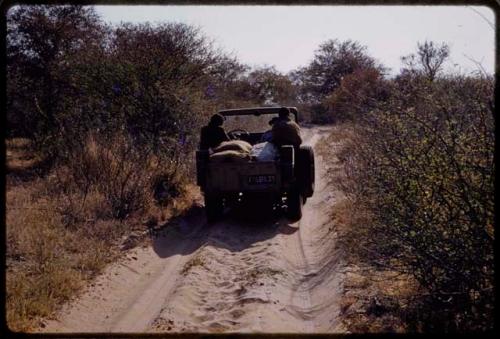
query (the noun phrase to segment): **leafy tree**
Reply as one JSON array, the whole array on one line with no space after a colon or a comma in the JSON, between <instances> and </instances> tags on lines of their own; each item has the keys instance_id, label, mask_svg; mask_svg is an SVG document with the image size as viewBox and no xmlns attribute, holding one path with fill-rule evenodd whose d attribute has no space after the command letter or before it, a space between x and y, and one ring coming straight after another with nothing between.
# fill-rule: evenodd
<instances>
[{"instance_id":1,"label":"leafy tree","mask_svg":"<svg viewBox=\"0 0 500 339\"><path fill-rule=\"evenodd\" d=\"M209 68L207 81L204 85L205 89L205 98L208 99L213 111L215 111L220 108L231 107L233 102L237 102L241 100L247 100L247 95L248 91L246 80L245 80L248 73L249 67L239 62L236 58L223 54L219 54L212 65ZM238 104L234 104L235 108Z\"/></svg>"},{"instance_id":2,"label":"leafy tree","mask_svg":"<svg viewBox=\"0 0 500 339\"><path fill-rule=\"evenodd\" d=\"M9 132L31 136L37 131L54 129L58 125L57 114L62 99L65 95L64 73L68 67L67 58L89 48L101 44L105 29L92 8L77 6L15 6L9 12L7 18L7 61L8 93L9 101L8 110Z\"/></svg>"},{"instance_id":3,"label":"leafy tree","mask_svg":"<svg viewBox=\"0 0 500 339\"><path fill-rule=\"evenodd\" d=\"M366 53L366 48L357 42L350 40L342 41L334 40L329 40L320 45L316 51L313 59L310 64L295 71L291 72L290 76L296 85L300 88L298 98L300 103L308 105L313 112L316 120L322 122L328 122L332 119L327 108L323 103L325 98L333 93L341 84L343 78L348 75L360 70L372 70L376 72L382 72L383 68L377 64L375 60Z\"/></svg>"},{"instance_id":4,"label":"leafy tree","mask_svg":"<svg viewBox=\"0 0 500 339\"><path fill-rule=\"evenodd\" d=\"M248 80L252 89L251 96L256 99L262 104L267 105L292 105L295 103L296 95L296 89L289 78L277 71L275 67L271 66L266 66L264 67L255 69L248 75Z\"/></svg>"},{"instance_id":5,"label":"leafy tree","mask_svg":"<svg viewBox=\"0 0 500 339\"><path fill-rule=\"evenodd\" d=\"M200 113L200 102L203 98L204 91L203 84L211 71L211 67L217 59L217 55L205 37L195 27L176 23L168 23L155 26L147 24L136 25L126 24L117 28L111 43L107 77L107 91L112 99L111 102L117 115L123 118L130 133L148 143L155 144L163 138L192 133L192 128Z\"/></svg>"},{"instance_id":6,"label":"leafy tree","mask_svg":"<svg viewBox=\"0 0 500 339\"><path fill-rule=\"evenodd\" d=\"M354 120L361 118L372 110L375 109L390 96L392 86L389 81L385 80L377 70L373 69L358 70L347 75L343 78L339 87L331 94L324 99L322 103L335 121Z\"/></svg>"},{"instance_id":7,"label":"leafy tree","mask_svg":"<svg viewBox=\"0 0 500 339\"><path fill-rule=\"evenodd\" d=\"M380 70L374 59L366 54L366 48L357 42L350 40L342 42L336 40L329 40L321 44L315 54L311 63L305 67L299 69L292 73L292 77L301 87L301 100L313 103L319 103L327 96L340 86L341 81L343 77L357 70L364 69L371 69Z\"/></svg>"}]
</instances>

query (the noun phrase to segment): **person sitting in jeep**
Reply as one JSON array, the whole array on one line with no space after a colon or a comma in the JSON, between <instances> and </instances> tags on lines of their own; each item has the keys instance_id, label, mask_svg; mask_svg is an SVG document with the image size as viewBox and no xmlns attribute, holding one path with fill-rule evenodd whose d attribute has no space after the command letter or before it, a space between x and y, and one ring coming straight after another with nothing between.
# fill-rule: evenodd
<instances>
[{"instance_id":1,"label":"person sitting in jeep","mask_svg":"<svg viewBox=\"0 0 500 339\"><path fill-rule=\"evenodd\" d=\"M210 148L215 148L224 141L229 141L230 139L222 126L224 121L224 117L219 114L214 114L211 118L209 123L201 129L200 141L199 150L207 150Z\"/></svg>"},{"instance_id":2,"label":"person sitting in jeep","mask_svg":"<svg viewBox=\"0 0 500 339\"><path fill-rule=\"evenodd\" d=\"M270 129L263 133L261 137L260 142L272 142L272 138L273 132L272 133L272 127L276 121L278 121L279 118L278 117L274 117L268 122L271 127L271 129Z\"/></svg>"},{"instance_id":3,"label":"person sitting in jeep","mask_svg":"<svg viewBox=\"0 0 500 339\"><path fill-rule=\"evenodd\" d=\"M272 138L273 142L278 146L285 145L293 145L297 150L301 143L302 143L302 139L300 135L300 128L297 123L290 119L290 110L286 107L281 107L278 114L279 114L278 120L273 124L272 130L273 134Z\"/></svg>"}]
</instances>

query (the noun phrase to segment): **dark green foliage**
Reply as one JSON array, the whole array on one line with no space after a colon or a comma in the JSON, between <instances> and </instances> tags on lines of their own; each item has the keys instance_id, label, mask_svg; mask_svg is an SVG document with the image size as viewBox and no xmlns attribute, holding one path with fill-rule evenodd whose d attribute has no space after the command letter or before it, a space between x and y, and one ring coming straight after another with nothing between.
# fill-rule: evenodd
<instances>
[{"instance_id":1,"label":"dark green foliage","mask_svg":"<svg viewBox=\"0 0 500 339\"><path fill-rule=\"evenodd\" d=\"M64 159L66 154L72 152L76 144L84 142L89 133L98 133L109 137L118 131L124 131L136 145L150 149L156 154L178 155L180 145L187 153L196 145L197 129L202 123L202 102L204 95L203 80L211 74L211 69L219 57L202 35L195 28L181 24L166 24L157 26L124 24L111 30L99 21L92 9L75 6L23 6L14 8L9 15L8 50L8 71L10 100L8 109L9 131L11 135L23 135L34 139L33 144L43 156L53 159Z\"/></svg>"},{"instance_id":2,"label":"dark green foliage","mask_svg":"<svg viewBox=\"0 0 500 339\"><path fill-rule=\"evenodd\" d=\"M249 74L248 79L251 88L250 97L258 100L262 105L278 105L291 106L295 105L296 95L296 88L287 76L281 74L273 67L263 67L254 70Z\"/></svg>"},{"instance_id":3,"label":"dark green foliage","mask_svg":"<svg viewBox=\"0 0 500 339\"><path fill-rule=\"evenodd\" d=\"M18 6L11 9L8 14L7 39L7 93L9 98L7 114L9 125L9 135L14 136L37 136L41 133L51 134L60 128L58 116L61 109L61 102L67 95L65 73L69 68L67 58L76 55L89 48L97 48L101 42L100 37L106 29L99 21L93 10L79 6Z\"/></svg>"},{"instance_id":4,"label":"dark green foliage","mask_svg":"<svg viewBox=\"0 0 500 339\"><path fill-rule=\"evenodd\" d=\"M369 71L380 73L383 71L383 67L377 64L374 59L366 53L366 48L355 41L349 40L341 42L337 40L328 40L320 45L316 52L313 60L310 64L295 71L290 74L295 84L299 89L298 99L300 103L305 104L310 111L314 122L325 123L335 121L325 99L333 93L340 87L344 77L356 72L363 71Z\"/></svg>"}]
</instances>

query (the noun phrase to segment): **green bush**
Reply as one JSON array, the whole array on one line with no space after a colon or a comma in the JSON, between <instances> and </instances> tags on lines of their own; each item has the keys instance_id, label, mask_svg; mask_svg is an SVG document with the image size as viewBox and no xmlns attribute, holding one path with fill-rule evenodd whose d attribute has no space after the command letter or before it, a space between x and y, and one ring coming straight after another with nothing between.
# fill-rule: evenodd
<instances>
[{"instance_id":1,"label":"green bush","mask_svg":"<svg viewBox=\"0 0 500 339\"><path fill-rule=\"evenodd\" d=\"M380 103L386 100L390 94L391 90L391 83L383 78L382 74L378 70L372 69L361 69L354 72L343 77L338 88L323 100L322 104L326 109L326 114L332 120L336 122L351 121L356 121L372 110L380 105Z\"/></svg>"},{"instance_id":2,"label":"green bush","mask_svg":"<svg viewBox=\"0 0 500 339\"><path fill-rule=\"evenodd\" d=\"M433 81L415 79L394 90L391 98L370 114L359 124L358 137L352 147L347 170L352 180L350 195L373 214L373 223L358 225L372 235L363 239L365 245L359 247L373 263L390 267L413 275L425 290L419 300L409 308L419 312L411 314L410 322L424 330L443 330L454 331L491 329L493 323L494 285L493 221L494 217L494 134L493 79L489 77L450 76Z\"/></svg>"}]
</instances>

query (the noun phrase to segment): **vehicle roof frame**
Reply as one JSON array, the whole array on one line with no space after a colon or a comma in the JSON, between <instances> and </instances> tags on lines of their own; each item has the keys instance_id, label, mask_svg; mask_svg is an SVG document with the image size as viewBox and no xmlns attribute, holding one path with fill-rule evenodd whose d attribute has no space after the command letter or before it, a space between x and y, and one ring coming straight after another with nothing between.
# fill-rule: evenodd
<instances>
[{"instance_id":1,"label":"vehicle roof frame","mask_svg":"<svg viewBox=\"0 0 500 339\"><path fill-rule=\"evenodd\" d=\"M227 116L250 115L254 115L258 116L264 114L278 114L281 107L251 107L247 108L229 109L221 110L217 112L225 117ZM298 122L298 111L296 107L288 107L290 111L295 117L295 121Z\"/></svg>"}]
</instances>

